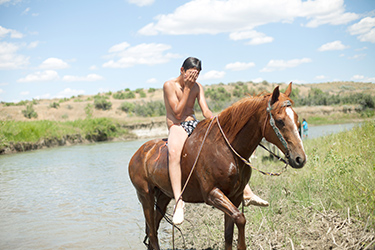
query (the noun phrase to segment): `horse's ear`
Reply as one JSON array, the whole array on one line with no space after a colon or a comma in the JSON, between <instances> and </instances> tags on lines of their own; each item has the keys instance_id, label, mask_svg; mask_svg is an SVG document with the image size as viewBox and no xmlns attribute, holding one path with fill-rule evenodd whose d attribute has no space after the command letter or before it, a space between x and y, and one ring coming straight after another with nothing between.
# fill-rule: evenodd
<instances>
[{"instance_id":1,"label":"horse's ear","mask_svg":"<svg viewBox=\"0 0 375 250\"><path fill-rule=\"evenodd\" d=\"M290 82L284 94L289 97L290 97L292 90L292 82Z\"/></svg>"},{"instance_id":2,"label":"horse's ear","mask_svg":"<svg viewBox=\"0 0 375 250\"><path fill-rule=\"evenodd\" d=\"M277 86L274 90L272 94L271 101L271 105L275 104L274 103L278 101L279 95L280 95L279 86Z\"/></svg>"}]
</instances>

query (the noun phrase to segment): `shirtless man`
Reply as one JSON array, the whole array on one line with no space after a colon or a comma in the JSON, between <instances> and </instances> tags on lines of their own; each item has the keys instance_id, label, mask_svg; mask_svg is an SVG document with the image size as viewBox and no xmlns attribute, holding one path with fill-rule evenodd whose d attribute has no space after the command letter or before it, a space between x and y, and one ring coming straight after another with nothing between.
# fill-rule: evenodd
<instances>
[{"instance_id":1,"label":"shirtless man","mask_svg":"<svg viewBox=\"0 0 375 250\"><path fill-rule=\"evenodd\" d=\"M192 132L198 123L194 113L194 108L195 100L197 100L200 107L205 118L212 118L212 113L209 109L204 96L204 91L202 85L196 81L201 70L201 62L198 58L189 57L184 62L180 70L180 75L175 79L165 82L163 88L164 100L166 108L166 120L169 132L168 141L169 173L173 192L176 203L175 210L173 217L173 224L178 225L184 221L184 203L181 196L181 172L180 161L182 149L185 141ZM247 205L268 206L268 202L264 201L254 194L252 192L248 184L244 191L244 198L249 201Z\"/></svg>"}]
</instances>

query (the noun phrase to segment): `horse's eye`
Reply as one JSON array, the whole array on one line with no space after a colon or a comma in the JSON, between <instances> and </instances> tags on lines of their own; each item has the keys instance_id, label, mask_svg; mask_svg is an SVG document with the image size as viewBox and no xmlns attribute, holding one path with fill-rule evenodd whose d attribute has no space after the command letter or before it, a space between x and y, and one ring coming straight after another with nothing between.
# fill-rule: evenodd
<instances>
[{"instance_id":1,"label":"horse's eye","mask_svg":"<svg viewBox=\"0 0 375 250\"><path fill-rule=\"evenodd\" d=\"M285 126L285 124L283 120L279 119L277 120L276 121L276 125L281 128Z\"/></svg>"}]
</instances>

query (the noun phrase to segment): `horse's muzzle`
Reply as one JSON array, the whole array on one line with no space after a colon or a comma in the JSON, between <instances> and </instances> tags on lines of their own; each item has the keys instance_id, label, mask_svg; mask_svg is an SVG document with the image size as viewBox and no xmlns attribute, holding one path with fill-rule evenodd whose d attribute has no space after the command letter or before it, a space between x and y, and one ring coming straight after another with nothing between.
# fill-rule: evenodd
<instances>
[{"instance_id":1,"label":"horse's muzzle","mask_svg":"<svg viewBox=\"0 0 375 250\"><path fill-rule=\"evenodd\" d=\"M307 158L306 154L302 153L304 154L290 154L288 158L289 164L291 167L296 168L301 168L305 165Z\"/></svg>"}]
</instances>

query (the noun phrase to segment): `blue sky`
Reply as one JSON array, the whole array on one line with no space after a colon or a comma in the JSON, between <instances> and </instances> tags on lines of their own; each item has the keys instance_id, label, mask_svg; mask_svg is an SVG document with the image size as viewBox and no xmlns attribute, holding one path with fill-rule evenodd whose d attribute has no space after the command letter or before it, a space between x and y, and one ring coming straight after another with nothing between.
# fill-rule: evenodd
<instances>
[{"instance_id":1,"label":"blue sky","mask_svg":"<svg viewBox=\"0 0 375 250\"><path fill-rule=\"evenodd\" d=\"M203 63L203 69L198 80L204 85L242 81L254 81L312 83L338 81L375 82L375 0L262 0L204 0L186 1L134 0L94 1L58 0L0 0L0 101L13 102L23 100L70 97L79 94L90 95L102 92L142 88L161 88L165 81L178 76L182 61L189 56L199 57Z\"/></svg>"}]
</instances>

